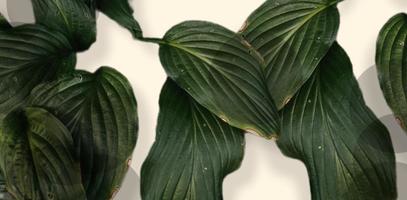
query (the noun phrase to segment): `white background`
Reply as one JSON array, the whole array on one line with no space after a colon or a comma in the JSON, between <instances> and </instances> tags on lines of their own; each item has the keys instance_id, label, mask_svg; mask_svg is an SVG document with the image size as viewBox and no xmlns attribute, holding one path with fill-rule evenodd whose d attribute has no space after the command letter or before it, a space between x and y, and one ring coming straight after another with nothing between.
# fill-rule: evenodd
<instances>
[{"instance_id":1,"label":"white background","mask_svg":"<svg viewBox=\"0 0 407 200\"><path fill-rule=\"evenodd\" d=\"M94 71L100 66L110 66L114 67L126 75L131 82L138 100L140 123L139 139L134 155L132 167L122 189L116 199L123 200L139 200L139 182L138 175L142 164L154 140L156 121L158 110L158 99L161 87L166 77L158 59L158 47L152 44L141 43L132 39L130 33L103 15L99 13L98 24L98 36L97 41L88 52L79 54L78 63L78 68ZM347 0L339 4L341 15L341 24L338 37L339 43L345 48L354 64L354 72L360 83L367 102L379 117L383 119L392 132L393 141L397 138L396 145L399 171L407 175L407 168L402 163L407 163L407 149L403 150L403 146L407 146L407 136L403 135L392 119L387 116L391 113L385 103L381 94L373 66L374 60L376 38L380 29L389 18L398 12L407 11L407 0ZM255 136L247 135L247 145L245 158L241 168L236 172L227 177L224 183L224 199L229 200L262 200L271 199L294 200L305 200L310 199L308 179L304 166L298 161L283 156L272 141L267 141ZM238 30L248 15L265 1L261 0L132 0L132 4L135 10L135 14L143 29L145 36L152 37L162 37L167 30L174 25L186 20L206 20L220 24L232 30ZM19 22L30 22L28 6L21 6L28 0L0 0L0 11L14 21ZM399 173L399 185L406 186L407 178ZM399 200L407 199L407 195L401 188Z\"/></svg>"}]
</instances>

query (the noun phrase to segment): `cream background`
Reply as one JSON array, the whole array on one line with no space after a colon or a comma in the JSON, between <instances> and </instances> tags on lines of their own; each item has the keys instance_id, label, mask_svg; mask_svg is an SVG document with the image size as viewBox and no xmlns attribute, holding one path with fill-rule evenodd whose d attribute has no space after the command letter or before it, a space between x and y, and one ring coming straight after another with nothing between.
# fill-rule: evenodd
<instances>
[{"instance_id":1,"label":"cream background","mask_svg":"<svg viewBox=\"0 0 407 200\"><path fill-rule=\"evenodd\" d=\"M156 45L143 43L133 40L127 30L121 28L114 22L100 13L98 20L98 39L88 52L79 54L78 67L92 71L101 65L113 66L127 76L131 82L138 100L140 123L139 139L134 155L132 167L122 189L116 199L123 200L139 200L138 175L142 164L154 140L156 121L158 110L158 98L161 87L166 77L158 59L158 49ZM227 177L224 183L224 199L229 200L262 200L271 199L294 200L310 200L308 180L305 168L300 162L284 157L279 151L274 143L251 135L247 135L247 145L245 158L241 168L236 172ZM360 81L367 102L380 118L391 113L385 103L379 90L374 68L369 68L374 64L375 42L379 30L390 17L399 12L403 11L407 12L407 0L347 0L339 4L341 15L341 23L338 40L347 51L354 65L354 72L357 78L363 75ZM152 37L161 37L172 26L185 20L206 20L221 24L233 30L238 30L245 19L252 11L262 4L263 0L162 0L133 0L132 4L135 10L135 15L143 28L145 36ZM7 0L0 0L0 11L7 16ZM407 154L402 152L397 154L399 162L407 163ZM19 18L20 13L13 13L12 19L28 22L26 17ZM13 1L27 2L27 0L8 0ZM403 138L406 142L402 143L407 145L407 136ZM407 200L407 196L398 198Z\"/></svg>"}]
</instances>

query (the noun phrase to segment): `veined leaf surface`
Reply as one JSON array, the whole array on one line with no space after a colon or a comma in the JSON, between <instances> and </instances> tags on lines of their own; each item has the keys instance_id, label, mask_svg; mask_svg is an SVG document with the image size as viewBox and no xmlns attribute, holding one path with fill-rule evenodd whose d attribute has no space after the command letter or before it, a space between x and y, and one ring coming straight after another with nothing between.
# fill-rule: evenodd
<instances>
[{"instance_id":1,"label":"veined leaf surface","mask_svg":"<svg viewBox=\"0 0 407 200\"><path fill-rule=\"evenodd\" d=\"M36 20L36 23L61 32L68 38L75 50L84 50L89 48L91 44L95 42L96 38L96 23L95 14L84 0L32 0L32 3Z\"/></svg>"},{"instance_id":2,"label":"veined leaf surface","mask_svg":"<svg viewBox=\"0 0 407 200\"><path fill-rule=\"evenodd\" d=\"M261 59L240 36L225 28L218 25L207 22L197 21L189 21L177 25L167 32L163 40L160 45L160 55L161 61L167 73L179 86L185 90L199 103L233 126L269 138L279 134L278 113L266 87L262 70Z\"/></svg>"},{"instance_id":3,"label":"veined leaf surface","mask_svg":"<svg viewBox=\"0 0 407 200\"><path fill-rule=\"evenodd\" d=\"M85 72L77 72L72 75L69 75L51 83L42 84L35 88L29 98L29 105L45 108L55 115L66 125L73 135L77 156L81 161L82 178L88 199L108 199L117 192L128 169L128 162L131 157L136 143L138 127L137 108L136 101L130 84L124 76L115 70L107 67L102 67L93 74Z\"/></svg>"},{"instance_id":4,"label":"veined leaf surface","mask_svg":"<svg viewBox=\"0 0 407 200\"><path fill-rule=\"evenodd\" d=\"M243 158L245 141L243 131L232 127L221 120L199 104L182 89L177 86L172 80L167 80L162 90L160 98L160 112L158 120L156 140L142 168L141 178L142 196L144 200L218 200L222 199L222 183L225 176L234 171L239 167Z\"/></svg>"},{"instance_id":5,"label":"veined leaf surface","mask_svg":"<svg viewBox=\"0 0 407 200\"><path fill-rule=\"evenodd\" d=\"M339 15L336 5L339 0L305 0L301 1L293 0L268 0L249 17L242 28L240 33L260 54L264 58L265 66L265 74L268 87L278 109L280 109L286 104L308 79L335 40L339 25Z\"/></svg>"},{"instance_id":6,"label":"veined leaf surface","mask_svg":"<svg viewBox=\"0 0 407 200\"><path fill-rule=\"evenodd\" d=\"M404 130L406 130L407 116L407 82L405 77L407 77L407 14L403 13L400 13L389 20L381 31L377 42L376 63L380 84L386 100L388 104L394 113Z\"/></svg>"},{"instance_id":7,"label":"veined leaf surface","mask_svg":"<svg viewBox=\"0 0 407 200\"><path fill-rule=\"evenodd\" d=\"M0 118L2 118L9 112L22 105L33 88L40 83L53 80L61 73L74 70L76 60L76 56L72 51L72 47L66 38L61 34L57 32L51 31L40 25L25 25L16 28L8 29L0 29Z\"/></svg>"},{"instance_id":8,"label":"veined leaf surface","mask_svg":"<svg viewBox=\"0 0 407 200\"><path fill-rule=\"evenodd\" d=\"M57 119L45 110L37 108L27 108L24 113L12 113L7 116L2 124L0 135L0 166L4 174L8 190L17 200L24 200L29 199L33 200L54 199L68 200L77 199L86 199L85 192L81 183L81 177L79 164L74 160L73 153L74 147L72 137L67 128Z\"/></svg>"},{"instance_id":9,"label":"veined leaf surface","mask_svg":"<svg viewBox=\"0 0 407 200\"><path fill-rule=\"evenodd\" d=\"M394 200L397 196L394 152L389 134L386 128L365 104L357 82L353 75L351 62L341 47L335 43L312 76L288 105L282 111L282 134L278 141L279 148L288 156L299 159L305 163L309 174L313 200Z\"/></svg>"}]
</instances>

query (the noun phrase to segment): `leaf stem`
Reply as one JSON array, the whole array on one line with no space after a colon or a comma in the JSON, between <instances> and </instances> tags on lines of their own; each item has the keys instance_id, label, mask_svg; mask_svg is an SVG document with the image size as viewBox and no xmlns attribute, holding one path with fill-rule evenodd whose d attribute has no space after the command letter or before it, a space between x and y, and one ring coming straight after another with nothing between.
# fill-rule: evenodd
<instances>
[{"instance_id":1,"label":"leaf stem","mask_svg":"<svg viewBox=\"0 0 407 200\"><path fill-rule=\"evenodd\" d=\"M145 42L153 43L158 44L166 44L167 42L160 38L148 38L142 37L144 38L140 38L139 40Z\"/></svg>"}]
</instances>

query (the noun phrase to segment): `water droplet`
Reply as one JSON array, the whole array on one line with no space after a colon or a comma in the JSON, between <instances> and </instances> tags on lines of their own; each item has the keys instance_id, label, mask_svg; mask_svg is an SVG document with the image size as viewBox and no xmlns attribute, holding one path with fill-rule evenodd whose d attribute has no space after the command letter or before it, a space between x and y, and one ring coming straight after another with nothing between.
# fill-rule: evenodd
<instances>
[{"instance_id":1,"label":"water droplet","mask_svg":"<svg viewBox=\"0 0 407 200\"><path fill-rule=\"evenodd\" d=\"M189 88L188 86L187 90L191 90L190 86Z\"/></svg>"},{"instance_id":2,"label":"water droplet","mask_svg":"<svg viewBox=\"0 0 407 200\"><path fill-rule=\"evenodd\" d=\"M318 57L314 57L314 60L318 60L319 58Z\"/></svg>"},{"instance_id":3,"label":"water droplet","mask_svg":"<svg viewBox=\"0 0 407 200\"><path fill-rule=\"evenodd\" d=\"M281 4L278 2L276 2L275 5L278 6Z\"/></svg>"},{"instance_id":4,"label":"water droplet","mask_svg":"<svg viewBox=\"0 0 407 200\"><path fill-rule=\"evenodd\" d=\"M308 99L308 103L312 103L312 100L310 99Z\"/></svg>"},{"instance_id":5,"label":"water droplet","mask_svg":"<svg viewBox=\"0 0 407 200\"><path fill-rule=\"evenodd\" d=\"M207 171L209 169L206 167L204 167L204 170Z\"/></svg>"},{"instance_id":6,"label":"water droplet","mask_svg":"<svg viewBox=\"0 0 407 200\"><path fill-rule=\"evenodd\" d=\"M205 123L202 125L205 127L208 125Z\"/></svg>"},{"instance_id":7,"label":"water droplet","mask_svg":"<svg viewBox=\"0 0 407 200\"><path fill-rule=\"evenodd\" d=\"M48 193L47 195L48 199L54 199L54 196L56 196L52 193Z\"/></svg>"},{"instance_id":8,"label":"water droplet","mask_svg":"<svg viewBox=\"0 0 407 200\"><path fill-rule=\"evenodd\" d=\"M322 147L323 146L318 146L318 150L319 148L321 151Z\"/></svg>"},{"instance_id":9,"label":"water droplet","mask_svg":"<svg viewBox=\"0 0 407 200\"><path fill-rule=\"evenodd\" d=\"M186 71L183 69L181 69L180 72L183 73Z\"/></svg>"},{"instance_id":10,"label":"water droplet","mask_svg":"<svg viewBox=\"0 0 407 200\"><path fill-rule=\"evenodd\" d=\"M211 29L211 30L208 31L212 33L215 32L215 29Z\"/></svg>"},{"instance_id":11,"label":"water droplet","mask_svg":"<svg viewBox=\"0 0 407 200\"><path fill-rule=\"evenodd\" d=\"M400 46L405 46L405 42L400 42L400 44L399 42Z\"/></svg>"}]
</instances>

